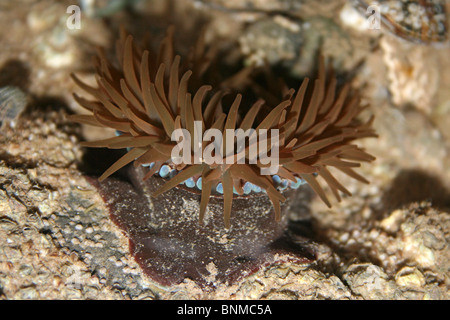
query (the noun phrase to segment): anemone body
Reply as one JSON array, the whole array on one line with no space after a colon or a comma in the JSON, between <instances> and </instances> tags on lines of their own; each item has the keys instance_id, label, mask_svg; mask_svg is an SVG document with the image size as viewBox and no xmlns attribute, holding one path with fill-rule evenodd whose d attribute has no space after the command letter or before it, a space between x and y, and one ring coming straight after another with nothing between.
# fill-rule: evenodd
<instances>
[{"instance_id":1,"label":"anemone body","mask_svg":"<svg viewBox=\"0 0 450 320\"><path fill-rule=\"evenodd\" d=\"M183 59L174 53L173 40L174 29L170 27L157 55L150 50L142 50L135 45L132 37L123 32L117 43L117 56L119 64L115 65L106 59L105 54L100 51L96 61L97 87L90 87L73 75L75 82L94 98L90 100L74 95L75 99L88 110L89 114L72 116L73 120L90 125L113 128L118 132L117 136L98 141L83 143L89 147L103 147L128 150L126 154L115 162L99 179L104 179L131 162L136 166L147 166L144 180L156 174L167 176L167 182L152 194L156 197L182 183L201 187L199 218L203 220L209 200L214 192L219 190L222 195L225 227L229 228L234 198L249 193L248 186L264 191L274 207L275 220L281 220L280 203L286 200L280 189L281 180L293 186L302 182L307 182L327 205L331 205L318 181L322 179L340 201L340 193L351 194L334 176L329 168L336 169L362 182L368 182L353 169L363 162L369 162L375 159L354 143L358 139L377 136L371 127L372 119L362 123L357 117L363 109L358 95L351 92L349 83L337 89L337 81L331 69L326 71L324 60L320 58L317 78L313 82L306 78L297 89L289 89L282 81L266 88L261 88L252 77L253 69L249 67L227 79L216 80L213 51L207 49L201 36L187 58ZM239 129L277 129L279 133L279 165L276 177L259 173L268 166L260 161L226 164L225 157L237 158L237 154L225 154L223 164L194 163L193 159L188 163L174 164L171 155L176 143L170 139L175 129L185 129L194 136L194 121L202 122L200 136L208 129L217 129L221 131ZM261 93L261 98L243 105L245 90ZM234 94L231 104L223 105L223 96ZM245 150L245 158L249 161L249 146ZM164 174L166 166L170 168L172 175ZM200 147L204 152L207 146L204 142ZM238 93L237 88L247 88ZM192 141L192 151L196 148Z\"/></svg>"}]
</instances>

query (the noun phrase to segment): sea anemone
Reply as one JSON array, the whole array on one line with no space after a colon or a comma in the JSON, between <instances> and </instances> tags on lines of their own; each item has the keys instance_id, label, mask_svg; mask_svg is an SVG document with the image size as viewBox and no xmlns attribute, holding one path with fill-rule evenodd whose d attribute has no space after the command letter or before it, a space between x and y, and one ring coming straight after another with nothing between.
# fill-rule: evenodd
<instances>
[{"instance_id":1,"label":"sea anemone","mask_svg":"<svg viewBox=\"0 0 450 320\"><path fill-rule=\"evenodd\" d=\"M101 49L96 60L97 87L88 86L73 75L74 81L85 91L93 96L95 100L88 100L75 94L76 101L90 112L85 115L72 115L73 120L85 124L116 129L117 135L103 140L82 143L86 146L129 150L98 178L102 181L121 168L134 161L134 166L148 166L144 180L156 174L167 179L166 183L154 193L155 197L181 184L201 188L200 218L202 222L210 198L213 193L223 193L225 227L229 229L234 194L243 195L261 191L266 193L273 205L276 219L280 219L280 202L286 201L282 191L288 187L295 188L304 182L308 183L327 205L331 205L317 179L322 178L339 201L341 192L350 196L349 191L333 176L329 169L335 168L362 182L368 181L353 170L363 162L371 161L375 158L353 143L357 139L376 136L371 126L373 118L366 122L362 122L356 118L364 109L357 94L351 92L350 85L346 84L339 90L331 68L327 72L323 58L319 59L318 75L312 86L306 78L297 90L290 89L282 82L263 90L252 77L253 69L248 67L234 76L218 81L211 50L207 50L202 36L184 60L174 53L173 38L174 30L170 27L156 55L150 50L143 50L134 44L133 37L123 32L117 44L118 66L108 60ZM202 159L198 161L190 157L188 162L174 163L171 153L178 142L171 139L174 129L185 129L193 136L196 129L194 121L202 124L198 133L201 137L209 128L224 131L228 129L279 129L279 155L277 173L272 175L261 175L261 169L267 168L267 163L250 161L249 145L244 149L245 163L238 163L238 153L225 154L226 141L220 147L224 152L223 163L208 163ZM255 96L259 93L270 92L270 99L257 99L249 104L245 91L253 91L248 96ZM192 138L190 151L206 151L208 144L203 142L198 146ZM232 97L231 103L223 105L225 94ZM272 139L266 139L268 151L273 147ZM226 163L230 157L236 161ZM242 87L246 88L240 92L235 92Z\"/></svg>"}]
</instances>

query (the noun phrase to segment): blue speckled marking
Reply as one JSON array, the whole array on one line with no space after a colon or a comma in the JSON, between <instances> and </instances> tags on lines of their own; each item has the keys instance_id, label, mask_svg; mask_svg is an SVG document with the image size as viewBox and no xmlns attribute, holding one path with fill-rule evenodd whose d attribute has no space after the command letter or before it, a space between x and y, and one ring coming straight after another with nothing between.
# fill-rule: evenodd
<instances>
[{"instance_id":1,"label":"blue speckled marking","mask_svg":"<svg viewBox=\"0 0 450 320\"><path fill-rule=\"evenodd\" d=\"M187 187L190 188L194 188L196 185L196 183L192 177L188 179L184 182Z\"/></svg>"},{"instance_id":2,"label":"blue speckled marking","mask_svg":"<svg viewBox=\"0 0 450 320\"><path fill-rule=\"evenodd\" d=\"M164 165L160 168L159 173L159 175L163 178L165 178L169 176L171 169L168 165Z\"/></svg>"},{"instance_id":3,"label":"blue speckled marking","mask_svg":"<svg viewBox=\"0 0 450 320\"><path fill-rule=\"evenodd\" d=\"M253 185L253 191L257 193L260 193L262 191L261 187L257 186L258 185Z\"/></svg>"},{"instance_id":4,"label":"blue speckled marking","mask_svg":"<svg viewBox=\"0 0 450 320\"><path fill-rule=\"evenodd\" d=\"M244 194L248 195L249 194L250 194L253 188L252 188L253 186L254 185L249 182L246 182L243 187Z\"/></svg>"},{"instance_id":5,"label":"blue speckled marking","mask_svg":"<svg viewBox=\"0 0 450 320\"><path fill-rule=\"evenodd\" d=\"M274 175L273 174L272 179L274 182L274 183L278 185L281 184L281 179L278 175Z\"/></svg>"},{"instance_id":6,"label":"blue speckled marking","mask_svg":"<svg viewBox=\"0 0 450 320\"><path fill-rule=\"evenodd\" d=\"M199 177L196 183L198 189L201 190L202 190L202 177Z\"/></svg>"},{"instance_id":7,"label":"blue speckled marking","mask_svg":"<svg viewBox=\"0 0 450 320\"><path fill-rule=\"evenodd\" d=\"M286 190L287 188L296 189L305 184L307 184L306 181L296 176L297 181L295 182L285 179L284 179L277 175L273 175L272 178L276 188L280 191ZM173 169L168 165L162 165L159 171L156 172L160 177L165 178L173 178L177 174L177 170ZM252 193L258 193L265 192L267 191L258 186L249 182L245 182L243 186L243 192L246 196ZM196 188L202 191L202 178L200 177L196 180L192 177L183 182L186 187L191 188ZM214 190L219 194L223 194L223 185L219 182ZM151 169L155 166L155 163L150 163L148 164L144 164L141 166L148 167ZM237 190L233 186L233 193L238 195ZM120 135L120 132L116 132L116 135Z\"/></svg>"},{"instance_id":8,"label":"blue speckled marking","mask_svg":"<svg viewBox=\"0 0 450 320\"><path fill-rule=\"evenodd\" d=\"M293 189L298 189L301 185L306 184L306 181L298 177L297 178L297 182L290 181L289 183L289 187Z\"/></svg>"}]
</instances>

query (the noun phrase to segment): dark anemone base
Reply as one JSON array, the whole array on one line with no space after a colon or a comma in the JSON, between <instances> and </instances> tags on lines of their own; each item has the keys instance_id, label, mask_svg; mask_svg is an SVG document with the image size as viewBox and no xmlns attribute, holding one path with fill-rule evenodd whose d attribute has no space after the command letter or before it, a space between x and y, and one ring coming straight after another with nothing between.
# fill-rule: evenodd
<instances>
[{"instance_id":1,"label":"dark anemone base","mask_svg":"<svg viewBox=\"0 0 450 320\"><path fill-rule=\"evenodd\" d=\"M223 216L223 199L219 197L211 197L203 224L199 223L199 210L200 194L181 186L173 189L155 198L150 197L152 193L167 181L159 177L153 177L144 182L142 181L146 168L130 168L131 183L111 177L102 182L91 181L99 190L110 211L111 218L125 233L129 239L130 251L146 275L153 280L166 286L182 283L186 277L203 287L213 287L221 283L231 284L257 271L262 267L285 262L309 263L315 260L314 250L307 245L307 240L288 231L287 211L295 192L300 192L304 186L297 190L290 190L284 193L287 199L282 206L282 220L278 222L274 219L273 207L268 197L264 194L234 198L230 229L225 228Z\"/></svg>"}]
</instances>

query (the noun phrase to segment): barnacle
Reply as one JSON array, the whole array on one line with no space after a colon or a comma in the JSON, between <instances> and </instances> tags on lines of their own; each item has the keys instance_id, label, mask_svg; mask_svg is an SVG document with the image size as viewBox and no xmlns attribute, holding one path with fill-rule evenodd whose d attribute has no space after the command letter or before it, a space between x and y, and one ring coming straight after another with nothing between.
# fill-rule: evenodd
<instances>
[{"instance_id":1,"label":"barnacle","mask_svg":"<svg viewBox=\"0 0 450 320\"><path fill-rule=\"evenodd\" d=\"M191 184L201 181L200 221L202 221L212 192L220 186L223 194L225 227L229 228L234 193L241 195L248 192L243 188L250 183L253 188L264 190L273 204L276 220L280 219L280 203L286 199L278 186L281 181L294 187L305 180L327 205L331 205L317 179L322 178L331 189L336 198L340 200L339 192L350 195L349 191L333 176L328 168L333 167L362 182L368 181L353 170L365 161L373 161L373 157L353 143L357 139L376 136L371 126L373 118L364 123L356 119L362 110L359 97L351 94L349 83L337 91L337 81L331 70L326 70L324 60L320 58L318 77L311 86L306 78L297 90L287 88L282 82L262 90L251 77L252 69L248 68L229 78L218 81L211 77L213 57L201 38L184 61L175 52L173 45L174 28L169 28L157 54L149 50L142 50L133 43L133 38L123 31L117 45L118 67L114 66L100 49L96 62L97 88L88 86L73 75L73 80L96 100L88 100L75 94L75 99L91 113L84 115L73 115L73 120L90 125L113 128L118 132L117 136L98 141L84 142L84 146L117 149L127 148L128 152L113 164L99 179L103 180L119 169L134 161L135 166L150 166L144 180L158 173L163 176L161 169L169 165L175 174L153 195L157 196L187 181ZM279 165L276 176L260 174L260 170L267 167L267 163L257 162L209 164L204 161L174 164L171 155L176 143L170 139L175 129L186 129L193 135L195 130L194 121L202 122L200 136L208 129L217 129L223 131L230 129L279 129ZM244 86L257 93L270 92L270 99L259 99L248 105L243 103L243 94L235 91ZM236 94L230 105L222 105L223 97L230 92ZM204 142L198 147L192 140L191 149L200 148L203 152L207 146ZM249 146L245 150L245 158L249 160ZM224 155L236 159L238 154ZM269 151L272 146L267 139Z\"/></svg>"},{"instance_id":2,"label":"barnacle","mask_svg":"<svg viewBox=\"0 0 450 320\"><path fill-rule=\"evenodd\" d=\"M374 22L379 23L384 27L382 29L391 32L398 37L413 42L423 44L438 44L448 41L448 15L445 1L441 0L424 0L418 1L408 0L394 1L380 0L373 3L363 0L358 0L350 2L361 14L366 16L370 13L371 17L379 20Z\"/></svg>"},{"instance_id":3,"label":"barnacle","mask_svg":"<svg viewBox=\"0 0 450 320\"><path fill-rule=\"evenodd\" d=\"M1 129L8 124L14 128L16 122L27 106L30 100L29 96L20 89L16 87L12 86L0 87L0 129Z\"/></svg>"}]
</instances>

